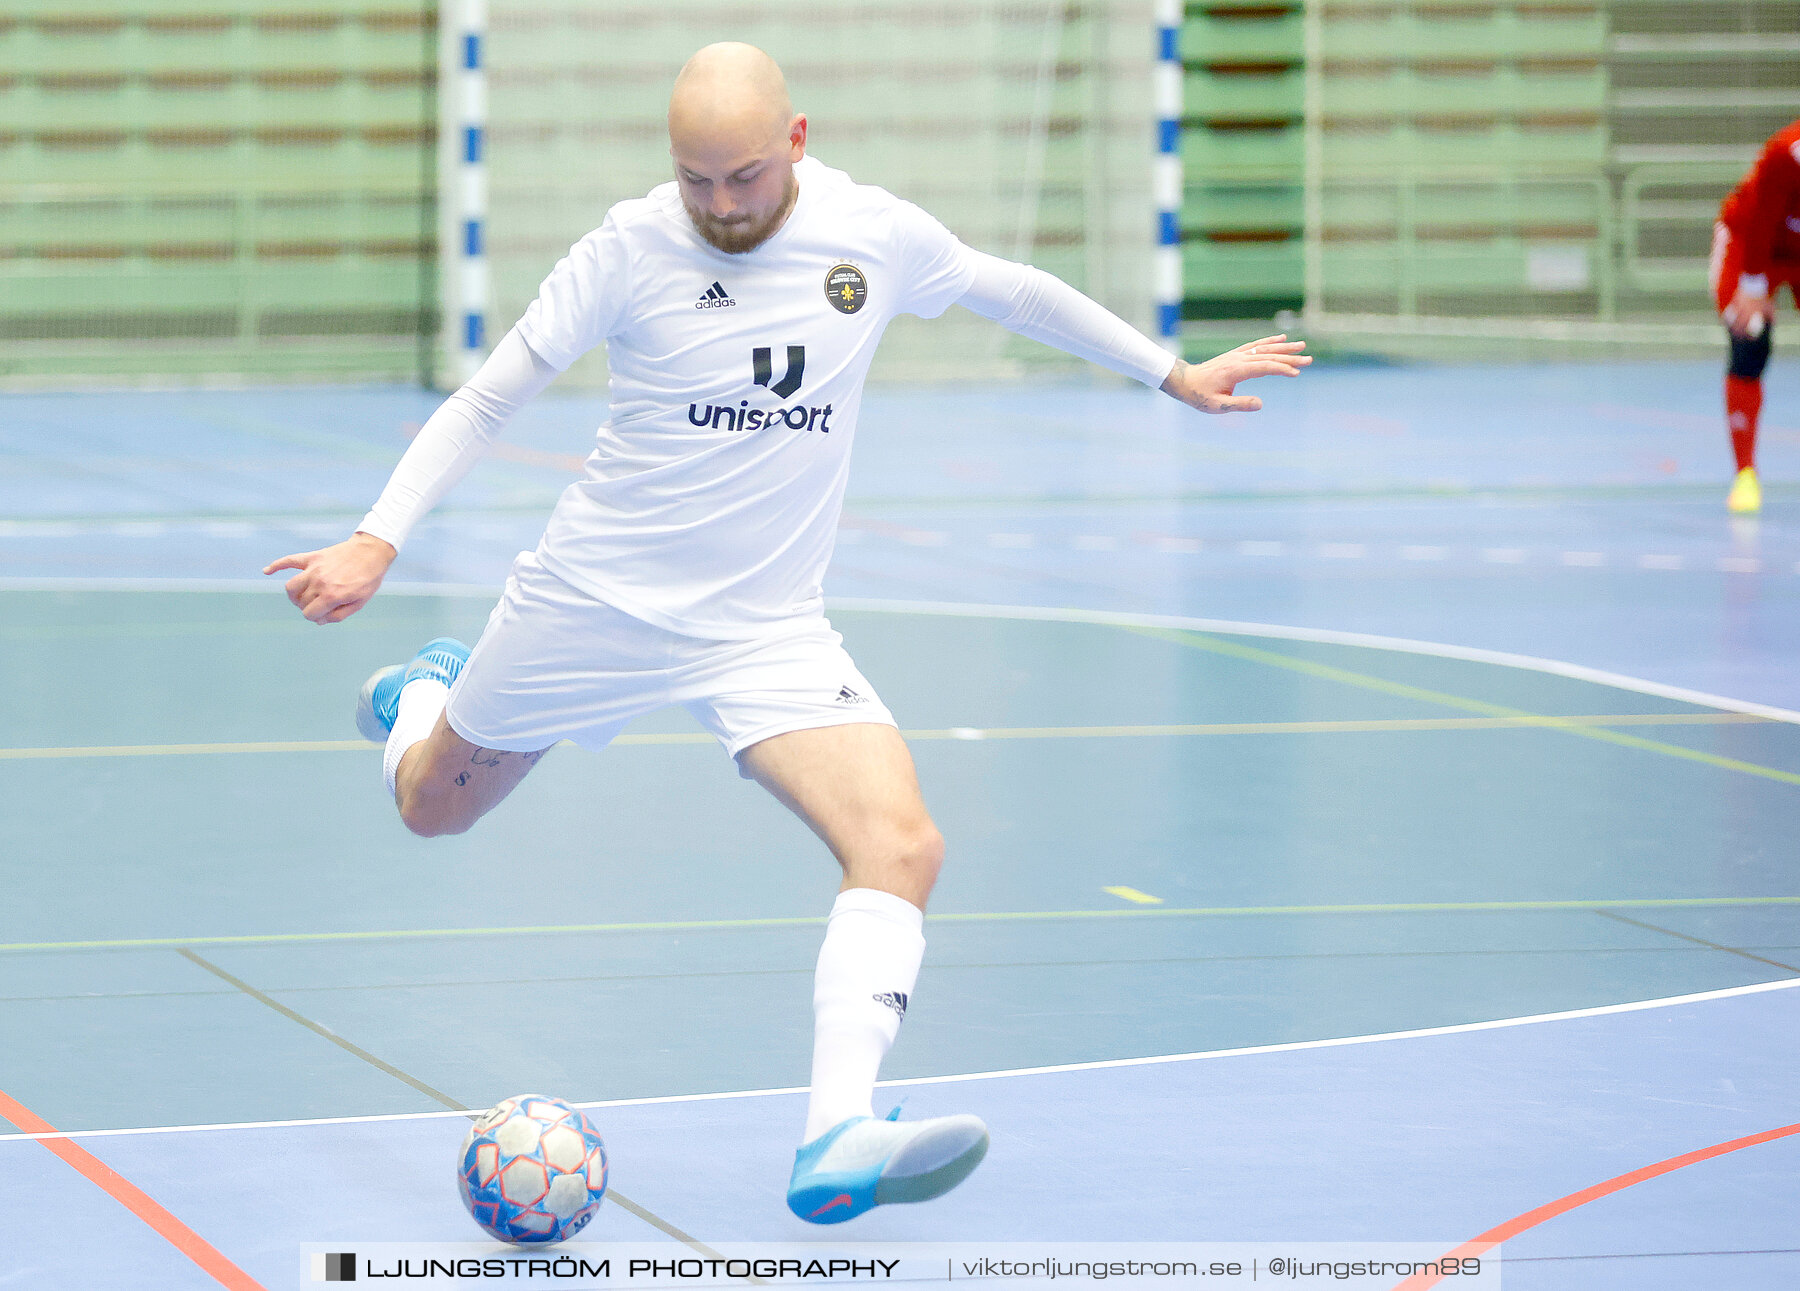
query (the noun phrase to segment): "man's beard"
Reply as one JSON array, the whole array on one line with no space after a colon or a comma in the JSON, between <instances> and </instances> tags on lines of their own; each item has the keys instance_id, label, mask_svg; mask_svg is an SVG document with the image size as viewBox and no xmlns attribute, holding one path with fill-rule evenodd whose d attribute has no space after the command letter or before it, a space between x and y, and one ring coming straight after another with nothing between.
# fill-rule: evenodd
<instances>
[{"instance_id":1,"label":"man's beard","mask_svg":"<svg viewBox=\"0 0 1800 1291\"><path fill-rule=\"evenodd\" d=\"M760 246L779 229L794 206L798 195L798 183L790 171L782 202L775 212L761 221L741 220L723 221L692 205L682 196L683 206L696 230L705 241L720 251L730 254L748 253Z\"/></svg>"}]
</instances>

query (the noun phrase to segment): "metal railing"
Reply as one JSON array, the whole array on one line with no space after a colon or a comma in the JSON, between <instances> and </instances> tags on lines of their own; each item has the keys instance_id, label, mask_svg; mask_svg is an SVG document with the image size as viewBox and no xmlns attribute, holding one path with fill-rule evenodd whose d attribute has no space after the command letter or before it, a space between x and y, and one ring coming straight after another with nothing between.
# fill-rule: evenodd
<instances>
[{"instance_id":1,"label":"metal railing","mask_svg":"<svg viewBox=\"0 0 1800 1291\"><path fill-rule=\"evenodd\" d=\"M1472 295L1534 290L1592 296L1591 315L1604 321L1617 317L1618 285L1614 257L1616 218L1606 176L1592 171L1517 172L1499 168L1466 168L1420 173L1332 172L1308 179L1307 278L1309 315L1328 310L1335 277L1341 282L1347 267L1390 266L1394 315L1418 316L1420 299L1432 287L1454 291L1454 282L1427 282L1430 265L1460 258L1490 265L1490 275L1472 274L1465 288ZM1365 208L1389 213L1372 227L1340 212L1360 197ZM1562 223L1530 210L1538 202L1558 208ZM1517 264L1517 279L1508 278L1508 264ZM1447 216L1459 227L1446 231Z\"/></svg>"},{"instance_id":2,"label":"metal railing","mask_svg":"<svg viewBox=\"0 0 1800 1291\"><path fill-rule=\"evenodd\" d=\"M355 183L336 188L244 181L225 187L214 178L127 185L53 184L0 185L0 323L18 366L23 357L167 343L202 349L253 371L266 347L276 342L347 353L397 347L409 352L433 305L436 269L432 205L413 183Z\"/></svg>"}]
</instances>

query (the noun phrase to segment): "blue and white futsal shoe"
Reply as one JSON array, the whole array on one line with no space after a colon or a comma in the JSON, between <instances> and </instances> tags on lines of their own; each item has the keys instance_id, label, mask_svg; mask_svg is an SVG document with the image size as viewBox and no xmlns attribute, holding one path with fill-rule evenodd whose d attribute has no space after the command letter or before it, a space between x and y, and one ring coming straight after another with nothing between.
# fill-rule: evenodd
<instances>
[{"instance_id":1,"label":"blue and white futsal shoe","mask_svg":"<svg viewBox=\"0 0 1800 1291\"><path fill-rule=\"evenodd\" d=\"M789 1208L799 1218L818 1224L842 1223L879 1205L919 1202L935 1198L955 1187L977 1167L990 1146L986 1125L974 1115L960 1115L909 1122L898 1122L898 1108L885 1120L858 1116L845 1120L799 1149L787 1196Z\"/></svg>"},{"instance_id":2,"label":"blue and white futsal shoe","mask_svg":"<svg viewBox=\"0 0 1800 1291\"><path fill-rule=\"evenodd\" d=\"M369 677L359 693L356 714L357 728L364 738L377 743L386 743L396 718L400 694L405 684L417 679L433 679L441 681L447 686L453 684L468 659L470 648L454 638L442 637L428 642L408 663L385 666Z\"/></svg>"}]
</instances>

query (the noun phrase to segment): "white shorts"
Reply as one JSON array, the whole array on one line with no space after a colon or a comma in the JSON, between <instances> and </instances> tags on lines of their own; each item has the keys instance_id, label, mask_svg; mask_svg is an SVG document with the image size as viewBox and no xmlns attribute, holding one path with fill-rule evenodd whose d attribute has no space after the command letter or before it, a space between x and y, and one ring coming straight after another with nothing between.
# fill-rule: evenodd
<instances>
[{"instance_id":1,"label":"white shorts","mask_svg":"<svg viewBox=\"0 0 1800 1291\"><path fill-rule=\"evenodd\" d=\"M483 748L535 752L566 738L590 749L603 748L635 717L669 705L681 704L714 734L733 757L754 744L784 732L855 723L897 724L844 649L841 637L822 616L798 621L789 630L751 641L718 641L688 637L651 625L578 590L543 568L531 551L516 559L504 592L450 694L445 718L457 735Z\"/></svg>"}]
</instances>

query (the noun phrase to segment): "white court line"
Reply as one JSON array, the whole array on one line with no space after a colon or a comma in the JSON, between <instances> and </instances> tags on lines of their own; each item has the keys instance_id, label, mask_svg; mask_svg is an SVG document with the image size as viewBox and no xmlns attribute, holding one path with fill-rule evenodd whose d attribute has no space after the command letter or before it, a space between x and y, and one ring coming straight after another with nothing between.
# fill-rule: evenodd
<instances>
[{"instance_id":1,"label":"white court line","mask_svg":"<svg viewBox=\"0 0 1800 1291\"><path fill-rule=\"evenodd\" d=\"M1420 640L1338 630L1131 612L967 603L831 597L828 606L853 611L1078 623L1130 627L1165 627L1227 635L1248 636L1342 645L1469 661L1549 674L1721 710L1755 715L1800 725L1800 711L1725 697L1553 659ZM129 578L0 578L0 590L269 592L274 581ZM496 597L500 589L495 585L395 582L383 584L382 592L396 595Z\"/></svg>"},{"instance_id":2,"label":"white court line","mask_svg":"<svg viewBox=\"0 0 1800 1291\"><path fill-rule=\"evenodd\" d=\"M1800 724L1800 712L1708 694L1558 661L1475 648L1334 630L1124 612L933 602L835 598L829 604L846 610L1094 624L1105 626L1157 626L1215 633L1345 645L1477 662L1556 675L1699 705ZM1218 1051L880 1082L883 1088L1281 1052L1442 1035L1601 1015L1718 999L1798 985L1800 978L1776 982L1595 1008L1446 1027ZM243 592L270 590L270 584L253 580L109 579L3 579L0 590L185 590ZM0 1135L0 1139L68 1138L448 1118L464 1115L450 1111L298 1120ZM498 589L485 585L400 583L384 585L384 591L405 595L493 597ZM581 1103L582 1107L630 1106L806 1092L793 1088Z\"/></svg>"},{"instance_id":3,"label":"white court line","mask_svg":"<svg viewBox=\"0 0 1800 1291\"><path fill-rule=\"evenodd\" d=\"M1461 660L1544 673L1721 710L1751 714L1800 725L1800 711L1720 696L1557 660L1471 647L1331 629L1317 629L1238 621L1112 611L988 605L953 602L917 602L867 598L829 598L828 606L843 610L1063 622L1130 627L1155 626L1227 635L1261 637L1351 646Z\"/></svg>"},{"instance_id":4,"label":"white court line","mask_svg":"<svg viewBox=\"0 0 1800 1291\"><path fill-rule=\"evenodd\" d=\"M1682 1006L1799 987L1800 977L1676 996L1487 1021L1356 1036L1166 1055L1075 1063L877 1082L877 1088L900 1088L1062 1073L1125 1068L1344 1047L1411 1039L1430 1038ZM460 1118L466 1112L441 1111L267 1121L3 1134L0 1141L97 1138L154 1134L307 1127ZM804 1086L573 1103L583 1109L703 1102L808 1093Z\"/></svg>"},{"instance_id":5,"label":"white court line","mask_svg":"<svg viewBox=\"0 0 1800 1291\"><path fill-rule=\"evenodd\" d=\"M0 591L84 592L88 591L274 593L278 596L289 572L283 571L265 578L53 577L0 577ZM502 583L484 584L442 583L397 580L383 583L381 593L408 596L467 596L497 598L502 590Z\"/></svg>"}]
</instances>

